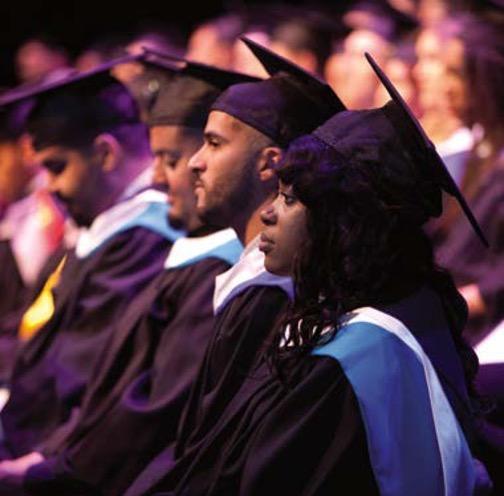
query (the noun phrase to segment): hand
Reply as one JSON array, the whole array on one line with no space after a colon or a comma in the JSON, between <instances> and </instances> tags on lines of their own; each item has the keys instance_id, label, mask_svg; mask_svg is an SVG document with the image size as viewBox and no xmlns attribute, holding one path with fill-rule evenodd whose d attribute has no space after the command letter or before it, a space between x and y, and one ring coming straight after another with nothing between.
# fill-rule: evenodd
<instances>
[{"instance_id":1,"label":"hand","mask_svg":"<svg viewBox=\"0 0 504 496\"><path fill-rule=\"evenodd\" d=\"M24 456L13 460L6 460L0 463L0 483L2 486L13 487L21 487L23 482L23 478L30 467L43 461L44 457L38 452L32 452Z\"/></svg>"}]
</instances>

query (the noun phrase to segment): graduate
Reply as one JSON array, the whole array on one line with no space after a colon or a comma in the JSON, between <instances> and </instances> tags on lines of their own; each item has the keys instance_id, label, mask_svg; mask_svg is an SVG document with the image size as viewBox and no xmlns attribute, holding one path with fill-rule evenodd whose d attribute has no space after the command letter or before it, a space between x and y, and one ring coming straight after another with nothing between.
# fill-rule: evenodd
<instances>
[{"instance_id":1,"label":"graduate","mask_svg":"<svg viewBox=\"0 0 504 496\"><path fill-rule=\"evenodd\" d=\"M25 133L25 122L30 106L26 101L0 110L0 293L2 297L0 301L0 382L5 383L9 378L17 345L17 326L20 318L30 301L32 293L36 291L43 276L46 264L50 265L51 257L56 256L62 243L64 217L44 187L43 172L29 157L29 148Z\"/></svg>"},{"instance_id":2,"label":"graduate","mask_svg":"<svg viewBox=\"0 0 504 496\"><path fill-rule=\"evenodd\" d=\"M194 178L187 166L188 160L202 144L204 127L210 106L223 90L231 84L256 80L247 76L185 61L182 68L173 67L163 58L149 56L141 60L146 68L147 87L159 87L153 106L149 111L147 123L150 129L150 141L158 177L164 176L168 189L169 217L170 225L185 229L188 235L175 241L160 273L140 295L132 301L117 324L89 384L77 422L72 431L62 437L58 433L41 443L39 454L44 455L45 461L29 469L22 481L28 494L74 494L75 490L87 494L122 494L138 473L161 448L173 442L180 414L201 361L213 328L213 296L215 277L229 268L240 257L242 246L233 230L203 223L198 217L193 186ZM15 473L20 477L27 466L22 459L0 465L0 476Z\"/></svg>"},{"instance_id":3,"label":"graduate","mask_svg":"<svg viewBox=\"0 0 504 496\"><path fill-rule=\"evenodd\" d=\"M228 271L217 278L214 298L215 328L179 428L176 446L168 446L145 470L131 488L132 494L142 494L158 474L158 466L165 468L175 457L192 456L208 432L219 420L222 411L241 384L292 293L292 283L289 277L273 275L264 269L264 256L259 250L260 211L269 200L276 185L274 170L281 156L282 151L292 139L313 129L344 106L329 87L300 68L249 40L244 40L272 76L265 81L232 86L219 97L212 107L205 129L205 143L189 162L189 166L196 176L196 193L199 214L210 223L220 221L234 228L246 248L238 263Z\"/></svg>"},{"instance_id":4,"label":"graduate","mask_svg":"<svg viewBox=\"0 0 504 496\"><path fill-rule=\"evenodd\" d=\"M455 194L467 209L440 159L383 75L394 100L376 110L340 112L308 136L292 142L278 172L280 183L277 198L261 213L265 227L260 238L266 269L280 276L294 276L296 296L266 351L221 414L221 418L191 459L183 458L164 468L163 476L143 494L172 495L254 495L266 494L317 495L348 493L363 495L472 495L477 475L470 447L472 414L469 399L472 361L461 335L467 309L449 274L435 265L431 244L421 227L428 219L441 214L441 188ZM475 219L466 211L480 235Z\"/></svg>"},{"instance_id":5,"label":"graduate","mask_svg":"<svg viewBox=\"0 0 504 496\"><path fill-rule=\"evenodd\" d=\"M112 325L138 293L162 270L168 248L179 235L167 222L166 194L150 186L152 156L149 147L147 128L140 120L136 104L127 89L108 74L111 63L93 71L30 90L17 90L1 98L0 104L5 105L28 99L33 104L28 116L27 127L35 153L34 159L44 167L48 174L48 189L59 199L73 219L81 228L75 249L71 250L47 281L43 290L25 313L20 324L19 335L23 345L17 357L10 385L10 398L0 416L4 432L4 457L11 458L28 453L54 430L67 421L79 404L94 365L110 335Z\"/></svg>"}]
</instances>

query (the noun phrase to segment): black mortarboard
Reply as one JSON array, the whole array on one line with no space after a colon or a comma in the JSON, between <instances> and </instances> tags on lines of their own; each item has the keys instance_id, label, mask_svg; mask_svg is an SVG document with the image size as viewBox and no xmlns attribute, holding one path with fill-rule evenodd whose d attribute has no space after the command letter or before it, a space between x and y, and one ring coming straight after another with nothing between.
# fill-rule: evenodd
<instances>
[{"instance_id":1,"label":"black mortarboard","mask_svg":"<svg viewBox=\"0 0 504 496\"><path fill-rule=\"evenodd\" d=\"M165 125L180 125L203 129L211 106L217 97L229 86L240 83L260 81L254 77L190 61L166 54L146 49L143 61L147 67L147 72L154 71L157 75L157 93L152 105L148 112L147 122L148 126Z\"/></svg>"},{"instance_id":2,"label":"black mortarboard","mask_svg":"<svg viewBox=\"0 0 504 496\"><path fill-rule=\"evenodd\" d=\"M22 101L15 104L5 107L0 108L0 142L5 141L16 141L25 131L27 118L33 106L33 103L29 101Z\"/></svg>"},{"instance_id":3,"label":"black mortarboard","mask_svg":"<svg viewBox=\"0 0 504 496\"><path fill-rule=\"evenodd\" d=\"M408 106L392 83L375 61L367 52L365 56L392 99L399 110L400 117L398 122L404 126L404 132L410 134L417 147L426 158L425 165L429 175L433 178L443 191L456 198L462 209L472 226L477 235L486 246L489 246L487 241L478 223L461 192L452 177L435 147Z\"/></svg>"},{"instance_id":4,"label":"black mortarboard","mask_svg":"<svg viewBox=\"0 0 504 496\"><path fill-rule=\"evenodd\" d=\"M227 113L269 137L280 146L286 146L297 137L310 132L332 115L345 109L343 104L326 83L305 71L298 66L269 50L250 40L242 38L258 59L271 77L264 81L234 85L224 92L213 105L211 109Z\"/></svg>"},{"instance_id":5,"label":"black mortarboard","mask_svg":"<svg viewBox=\"0 0 504 496\"><path fill-rule=\"evenodd\" d=\"M442 212L441 189L456 197L476 232L484 244L488 244L477 222L434 147L404 101L388 79L370 56L365 55L393 99L379 109L343 112L333 117L312 133L337 151L346 162L359 161L384 165L384 176L388 175L396 182L395 197L402 195L399 201L403 208L409 211L409 219L423 224L429 217L438 217Z\"/></svg>"},{"instance_id":6,"label":"black mortarboard","mask_svg":"<svg viewBox=\"0 0 504 496\"><path fill-rule=\"evenodd\" d=\"M119 125L140 123L136 103L126 88L110 74L110 69L119 64L139 59L139 56L126 56L107 63L91 71L72 74L65 78L31 87L11 90L0 97L0 107L8 107L22 101L34 100L34 105L28 117L28 130L33 137L34 148L40 148L57 144L65 144L69 146L78 146L84 144L97 133L106 131Z\"/></svg>"}]
</instances>

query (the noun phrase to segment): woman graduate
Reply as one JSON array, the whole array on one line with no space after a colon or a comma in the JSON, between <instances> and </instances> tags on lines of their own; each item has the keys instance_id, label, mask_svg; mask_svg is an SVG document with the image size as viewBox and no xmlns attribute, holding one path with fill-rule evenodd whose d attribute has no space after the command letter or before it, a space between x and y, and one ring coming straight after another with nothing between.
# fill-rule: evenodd
<instances>
[{"instance_id":1,"label":"woman graduate","mask_svg":"<svg viewBox=\"0 0 504 496\"><path fill-rule=\"evenodd\" d=\"M436 266L430 243L421 226L431 217L441 215L441 188L457 196L481 237L476 224L436 153L382 73L394 100L378 110L340 112L310 135L297 140L290 146L278 174L280 181L278 197L261 213L265 228L260 240L267 270L277 274L294 276L297 296L268 349L228 406L217 428L206 438L193 457L179 460L147 494L233 495L250 496L269 494L304 495L328 495L341 494L411 496L472 495L478 475L471 451L472 410L469 399L470 386L477 364L461 337L467 309L449 274Z\"/></svg>"}]
</instances>

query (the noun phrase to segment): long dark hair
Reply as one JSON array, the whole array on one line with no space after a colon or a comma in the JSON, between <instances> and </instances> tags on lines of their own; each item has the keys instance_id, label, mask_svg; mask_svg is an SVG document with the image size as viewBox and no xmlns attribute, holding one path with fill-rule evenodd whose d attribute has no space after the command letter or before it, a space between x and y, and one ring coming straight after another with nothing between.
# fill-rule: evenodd
<instances>
[{"instance_id":1,"label":"long dark hair","mask_svg":"<svg viewBox=\"0 0 504 496\"><path fill-rule=\"evenodd\" d=\"M440 295L447 313L453 337L466 369L466 380L471 383L477 370L477 360L471 349L467 347L461 336L467 313L465 304L456 289L450 275L435 264L431 243L421 227L426 215L415 200L420 179L413 168L404 163L402 169L385 166L373 160L346 160L335 150L312 135L297 139L290 147L277 174L281 182L292 187L294 193L306 207L308 236L296 258L294 276L296 291L295 300L281 330L274 337L270 353L280 373L284 358L288 356L288 362L307 354L320 342L324 329L331 328L330 332L324 334L323 339L330 339L338 330L338 321L347 312L358 307L385 305L398 301L426 284L434 288Z\"/></svg>"}]
</instances>

